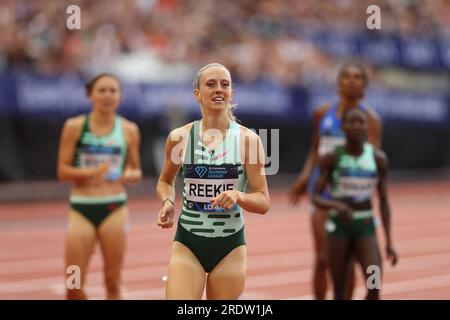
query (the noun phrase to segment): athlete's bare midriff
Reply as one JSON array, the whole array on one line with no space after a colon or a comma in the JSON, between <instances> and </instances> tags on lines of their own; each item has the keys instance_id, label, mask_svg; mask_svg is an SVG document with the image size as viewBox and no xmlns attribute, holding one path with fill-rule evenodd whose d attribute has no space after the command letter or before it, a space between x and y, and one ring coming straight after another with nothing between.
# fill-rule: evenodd
<instances>
[{"instance_id":1,"label":"athlete's bare midriff","mask_svg":"<svg viewBox=\"0 0 450 320\"><path fill-rule=\"evenodd\" d=\"M73 187L71 191L71 195L84 196L110 196L115 195L126 192L124 185L118 181L111 181L113 182L105 181L99 182L90 182L76 183Z\"/></svg>"}]
</instances>

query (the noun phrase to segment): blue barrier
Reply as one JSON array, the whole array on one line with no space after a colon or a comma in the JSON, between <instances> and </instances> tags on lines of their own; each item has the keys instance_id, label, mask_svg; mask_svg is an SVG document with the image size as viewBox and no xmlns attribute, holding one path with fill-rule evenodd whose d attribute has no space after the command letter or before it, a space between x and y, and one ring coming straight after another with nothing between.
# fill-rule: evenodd
<instances>
[{"instance_id":1,"label":"blue barrier","mask_svg":"<svg viewBox=\"0 0 450 320\"><path fill-rule=\"evenodd\" d=\"M450 111L450 100L448 95L443 93L420 93L408 91L385 90L379 89L368 89L363 103L369 106L378 112L380 116L385 122L419 124L444 126L448 124ZM314 108L328 102L333 101L336 97L331 89L327 90L310 90L310 103L308 106L308 113L311 117Z\"/></svg>"},{"instance_id":2,"label":"blue barrier","mask_svg":"<svg viewBox=\"0 0 450 320\"><path fill-rule=\"evenodd\" d=\"M443 69L450 70L450 39L435 39L427 37L413 36L408 37L406 36L391 35L387 33L380 33L377 29L363 33L345 33L322 31L305 33L305 37L328 54L346 59L358 57L371 62L375 65L382 66L396 65L408 68L428 70L432 69L437 70Z\"/></svg>"},{"instance_id":3,"label":"blue barrier","mask_svg":"<svg viewBox=\"0 0 450 320\"><path fill-rule=\"evenodd\" d=\"M90 104L85 92L83 79L75 75L55 76L44 76L28 74L18 74L13 75L3 74L0 78L0 114L14 114L20 116L42 116L66 118L79 113L88 112L90 108ZM334 88L310 88L287 87L266 83L257 84L235 84L234 102L239 103L235 114L245 116L260 116L280 120L310 121L311 113L314 107L330 101L336 98ZM419 93L407 91L393 91L370 87L364 102L377 110L385 122L414 122L433 125L446 125L449 120L449 95L442 93ZM176 106L180 107L190 114L199 113L199 107L194 99L191 85L153 85L124 83L122 89L122 102L118 112L132 119L152 118L164 114L169 106Z\"/></svg>"}]
</instances>

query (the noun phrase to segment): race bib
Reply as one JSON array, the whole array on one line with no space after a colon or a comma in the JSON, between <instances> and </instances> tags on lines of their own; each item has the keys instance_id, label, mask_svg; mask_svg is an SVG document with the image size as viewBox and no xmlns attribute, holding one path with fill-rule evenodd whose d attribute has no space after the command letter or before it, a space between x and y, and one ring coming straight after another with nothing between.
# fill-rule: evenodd
<instances>
[{"instance_id":1,"label":"race bib","mask_svg":"<svg viewBox=\"0 0 450 320\"><path fill-rule=\"evenodd\" d=\"M201 165L185 165L184 193L185 195L187 209L196 211L209 212L222 212L226 210L220 207L213 208L211 204L210 200L225 191L232 190L236 190L238 186L238 165Z\"/></svg>"},{"instance_id":2,"label":"race bib","mask_svg":"<svg viewBox=\"0 0 450 320\"><path fill-rule=\"evenodd\" d=\"M121 151L119 147L90 146L80 147L79 160L80 168L93 167L97 166L103 163L110 163L110 172L120 172L122 164L121 161Z\"/></svg>"},{"instance_id":3,"label":"race bib","mask_svg":"<svg viewBox=\"0 0 450 320\"><path fill-rule=\"evenodd\" d=\"M349 177L348 177L340 177L338 185L339 192L340 196L345 197L350 197L356 200L361 201L366 200L371 198L373 190L376 186L377 180L376 178Z\"/></svg>"}]
</instances>

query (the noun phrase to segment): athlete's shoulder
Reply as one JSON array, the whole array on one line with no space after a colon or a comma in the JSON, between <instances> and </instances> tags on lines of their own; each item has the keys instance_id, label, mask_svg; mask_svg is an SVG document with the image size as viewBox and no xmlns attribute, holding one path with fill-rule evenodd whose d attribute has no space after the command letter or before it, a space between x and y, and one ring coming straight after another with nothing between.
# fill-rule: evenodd
<instances>
[{"instance_id":1,"label":"athlete's shoulder","mask_svg":"<svg viewBox=\"0 0 450 320\"><path fill-rule=\"evenodd\" d=\"M322 155L318 157L318 163L321 168L331 167L336 161L336 160L338 157L338 153L337 149L339 148L337 148L334 150L329 151Z\"/></svg>"},{"instance_id":2,"label":"athlete's shoulder","mask_svg":"<svg viewBox=\"0 0 450 320\"><path fill-rule=\"evenodd\" d=\"M65 120L64 125L64 129L67 130L72 131L76 131L81 129L84 123L86 116L84 115L77 115L79 116L71 117Z\"/></svg>"},{"instance_id":3,"label":"athlete's shoulder","mask_svg":"<svg viewBox=\"0 0 450 320\"><path fill-rule=\"evenodd\" d=\"M321 118L328 112L331 107L331 103L326 103L324 104L319 106L314 109L313 113L313 117L316 118Z\"/></svg>"},{"instance_id":4,"label":"athlete's shoulder","mask_svg":"<svg viewBox=\"0 0 450 320\"><path fill-rule=\"evenodd\" d=\"M184 125L176 128L170 131L168 135L167 140L168 142L172 142L173 145L177 144L181 140L187 140L189 136L190 132L191 129L194 123L195 122L191 122L189 123Z\"/></svg>"},{"instance_id":5,"label":"athlete's shoulder","mask_svg":"<svg viewBox=\"0 0 450 320\"><path fill-rule=\"evenodd\" d=\"M368 116L370 120L371 120L375 121L379 123L381 122L381 118L377 111L371 107L369 106L365 106L364 109L365 109Z\"/></svg>"},{"instance_id":6,"label":"athlete's shoulder","mask_svg":"<svg viewBox=\"0 0 450 320\"><path fill-rule=\"evenodd\" d=\"M387 156L385 152L382 150L372 145L373 149L373 152L375 160L379 169L384 168L385 170L387 169L389 165L389 161Z\"/></svg>"},{"instance_id":7,"label":"athlete's shoulder","mask_svg":"<svg viewBox=\"0 0 450 320\"><path fill-rule=\"evenodd\" d=\"M66 142L71 141L75 141L80 138L82 132L83 126L85 119L85 115L81 115L73 117L72 117L65 120L62 131L61 135L61 139Z\"/></svg>"},{"instance_id":8,"label":"athlete's shoulder","mask_svg":"<svg viewBox=\"0 0 450 320\"><path fill-rule=\"evenodd\" d=\"M251 163L255 160L250 160L256 155L259 165L263 164L265 163L264 156L265 158L264 148L263 144L259 136L255 131L244 126L238 123L239 127L240 140L241 150L241 157L245 163Z\"/></svg>"},{"instance_id":9,"label":"athlete's shoulder","mask_svg":"<svg viewBox=\"0 0 450 320\"><path fill-rule=\"evenodd\" d=\"M250 141L257 141L259 138L259 136L255 131L248 128L240 124L238 124L240 132L240 135L247 138Z\"/></svg>"},{"instance_id":10,"label":"athlete's shoulder","mask_svg":"<svg viewBox=\"0 0 450 320\"><path fill-rule=\"evenodd\" d=\"M130 120L123 117L119 116L121 120L122 126L127 132L134 134L139 133L139 129L138 125L134 122Z\"/></svg>"},{"instance_id":11,"label":"athlete's shoulder","mask_svg":"<svg viewBox=\"0 0 450 320\"><path fill-rule=\"evenodd\" d=\"M256 134L255 131L250 129L246 127L241 124L237 123L237 127L238 126L241 133Z\"/></svg>"},{"instance_id":12,"label":"athlete's shoulder","mask_svg":"<svg viewBox=\"0 0 450 320\"><path fill-rule=\"evenodd\" d=\"M171 130L169 134L169 138L171 136L178 136L182 135L189 134L190 131L194 123L195 122L191 122L184 125Z\"/></svg>"},{"instance_id":13,"label":"athlete's shoulder","mask_svg":"<svg viewBox=\"0 0 450 320\"><path fill-rule=\"evenodd\" d=\"M389 163L388 158L385 152L378 148L374 147L374 156L378 171L380 173L380 177L385 176L387 173L389 169Z\"/></svg>"},{"instance_id":14,"label":"athlete's shoulder","mask_svg":"<svg viewBox=\"0 0 450 320\"><path fill-rule=\"evenodd\" d=\"M372 145L373 149L374 156L378 159L382 160L383 161L387 161L388 159L387 154L382 150Z\"/></svg>"},{"instance_id":15,"label":"athlete's shoulder","mask_svg":"<svg viewBox=\"0 0 450 320\"><path fill-rule=\"evenodd\" d=\"M330 109L331 107L331 103L327 103L325 104L320 106L314 109L312 117L313 127L314 134L318 132L320 123L326 114Z\"/></svg>"}]
</instances>

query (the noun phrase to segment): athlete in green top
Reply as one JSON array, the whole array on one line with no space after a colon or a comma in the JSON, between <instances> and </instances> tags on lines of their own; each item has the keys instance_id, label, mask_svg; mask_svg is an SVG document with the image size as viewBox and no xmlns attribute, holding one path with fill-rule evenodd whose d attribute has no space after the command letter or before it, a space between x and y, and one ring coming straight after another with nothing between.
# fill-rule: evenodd
<instances>
[{"instance_id":1,"label":"athlete in green top","mask_svg":"<svg viewBox=\"0 0 450 320\"><path fill-rule=\"evenodd\" d=\"M343 64L338 72L337 81L338 97L335 101L316 108L312 116L312 138L309 151L301 172L293 184L289 193L289 202L294 205L300 201L307 192L312 200L313 187L319 175L318 158L338 145L343 145L345 141L345 136L341 129L341 119L345 110L353 108L363 108L367 113L367 122L368 128L367 141L376 147L381 148L382 128L382 122L378 114L371 108L364 104L363 100L369 81L368 75L363 65L353 62ZM325 300L328 284L327 236L324 226L328 216L326 210L313 206L311 210L311 227L313 239L315 257L314 257L312 278L313 292L316 299ZM354 283L354 264L350 263L348 273L349 272L346 298L351 299ZM329 194L329 189L325 188L324 194Z\"/></svg>"},{"instance_id":2,"label":"athlete in green top","mask_svg":"<svg viewBox=\"0 0 450 320\"><path fill-rule=\"evenodd\" d=\"M387 181L388 163L385 153L366 142L367 128L367 114L363 109L357 108L345 110L342 120L342 129L346 137L346 142L344 146L339 146L333 151L322 156L319 161L320 167L320 174L313 192L313 203L319 207L329 210L329 218L325 226L328 233L328 251L330 267L333 279L335 299L344 299L346 295L346 285L348 281L348 266L353 255L361 266L367 281L372 272L369 266L377 266L381 273L381 260L375 230L371 198L374 190L377 189L380 202L380 209L386 237L386 253L393 266L397 261L397 255L392 245L390 222L390 210L387 192ZM379 299L379 286L368 286L367 299ZM331 186L331 199L321 194L329 182Z\"/></svg>"},{"instance_id":3,"label":"athlete in green top","mask_svg":"<svg viewBox=\"0 0 450 320\"><path fill-rule=\"evenodd\" d=\"M89 260L98 238L104 259L104 274L108 300L121 298L120 290L121 272L125 247L125 228L129 214L126 206L127 198L124 183L136 183L140 181L142 174L140 167L139 147L140 136L138 128L135 124L117 115L116 111L120 101L120 84L117 78L108 74L101 74L90 81L86 86L88 96L92 104L92 111L87 115L81 115L67 120L64 125L60 141L58 161L58 176L60 180L74 182L71 192L65 258L66 267L73 266L79 267L81 279L81 288L67 288L67 299L87 299L84 290L85 277Z\"/></svg>"},{"instance_id":4,"label":"athlete in green top","mask_svg":"<svg viewBox=\"0 0 450 320\"><path fill-rule=\"evenodd\" d=\"M243 291L246 271L246 249L244 235L244 222L242 210L263 214L268 211L270 203L266 179L264 172L264 151L259 137L252 131L236 123L231 109L232 83L229 71L221 64L213 63L205 66L198 71L194 81L194 94L201 107L202 119L173 130L169 135L166 146L166 157L157 187L157 193L163 204L158 216L157 224L163 228L171 228L174 222L175 181L178 170L182 168L183 184L183 204L171 253L166 291L166 299L201 299L206 285L206 295L208 299L237 299ZM248 181L252 193L246 193L245 188Z\"/></svg>"}]
</instances>

